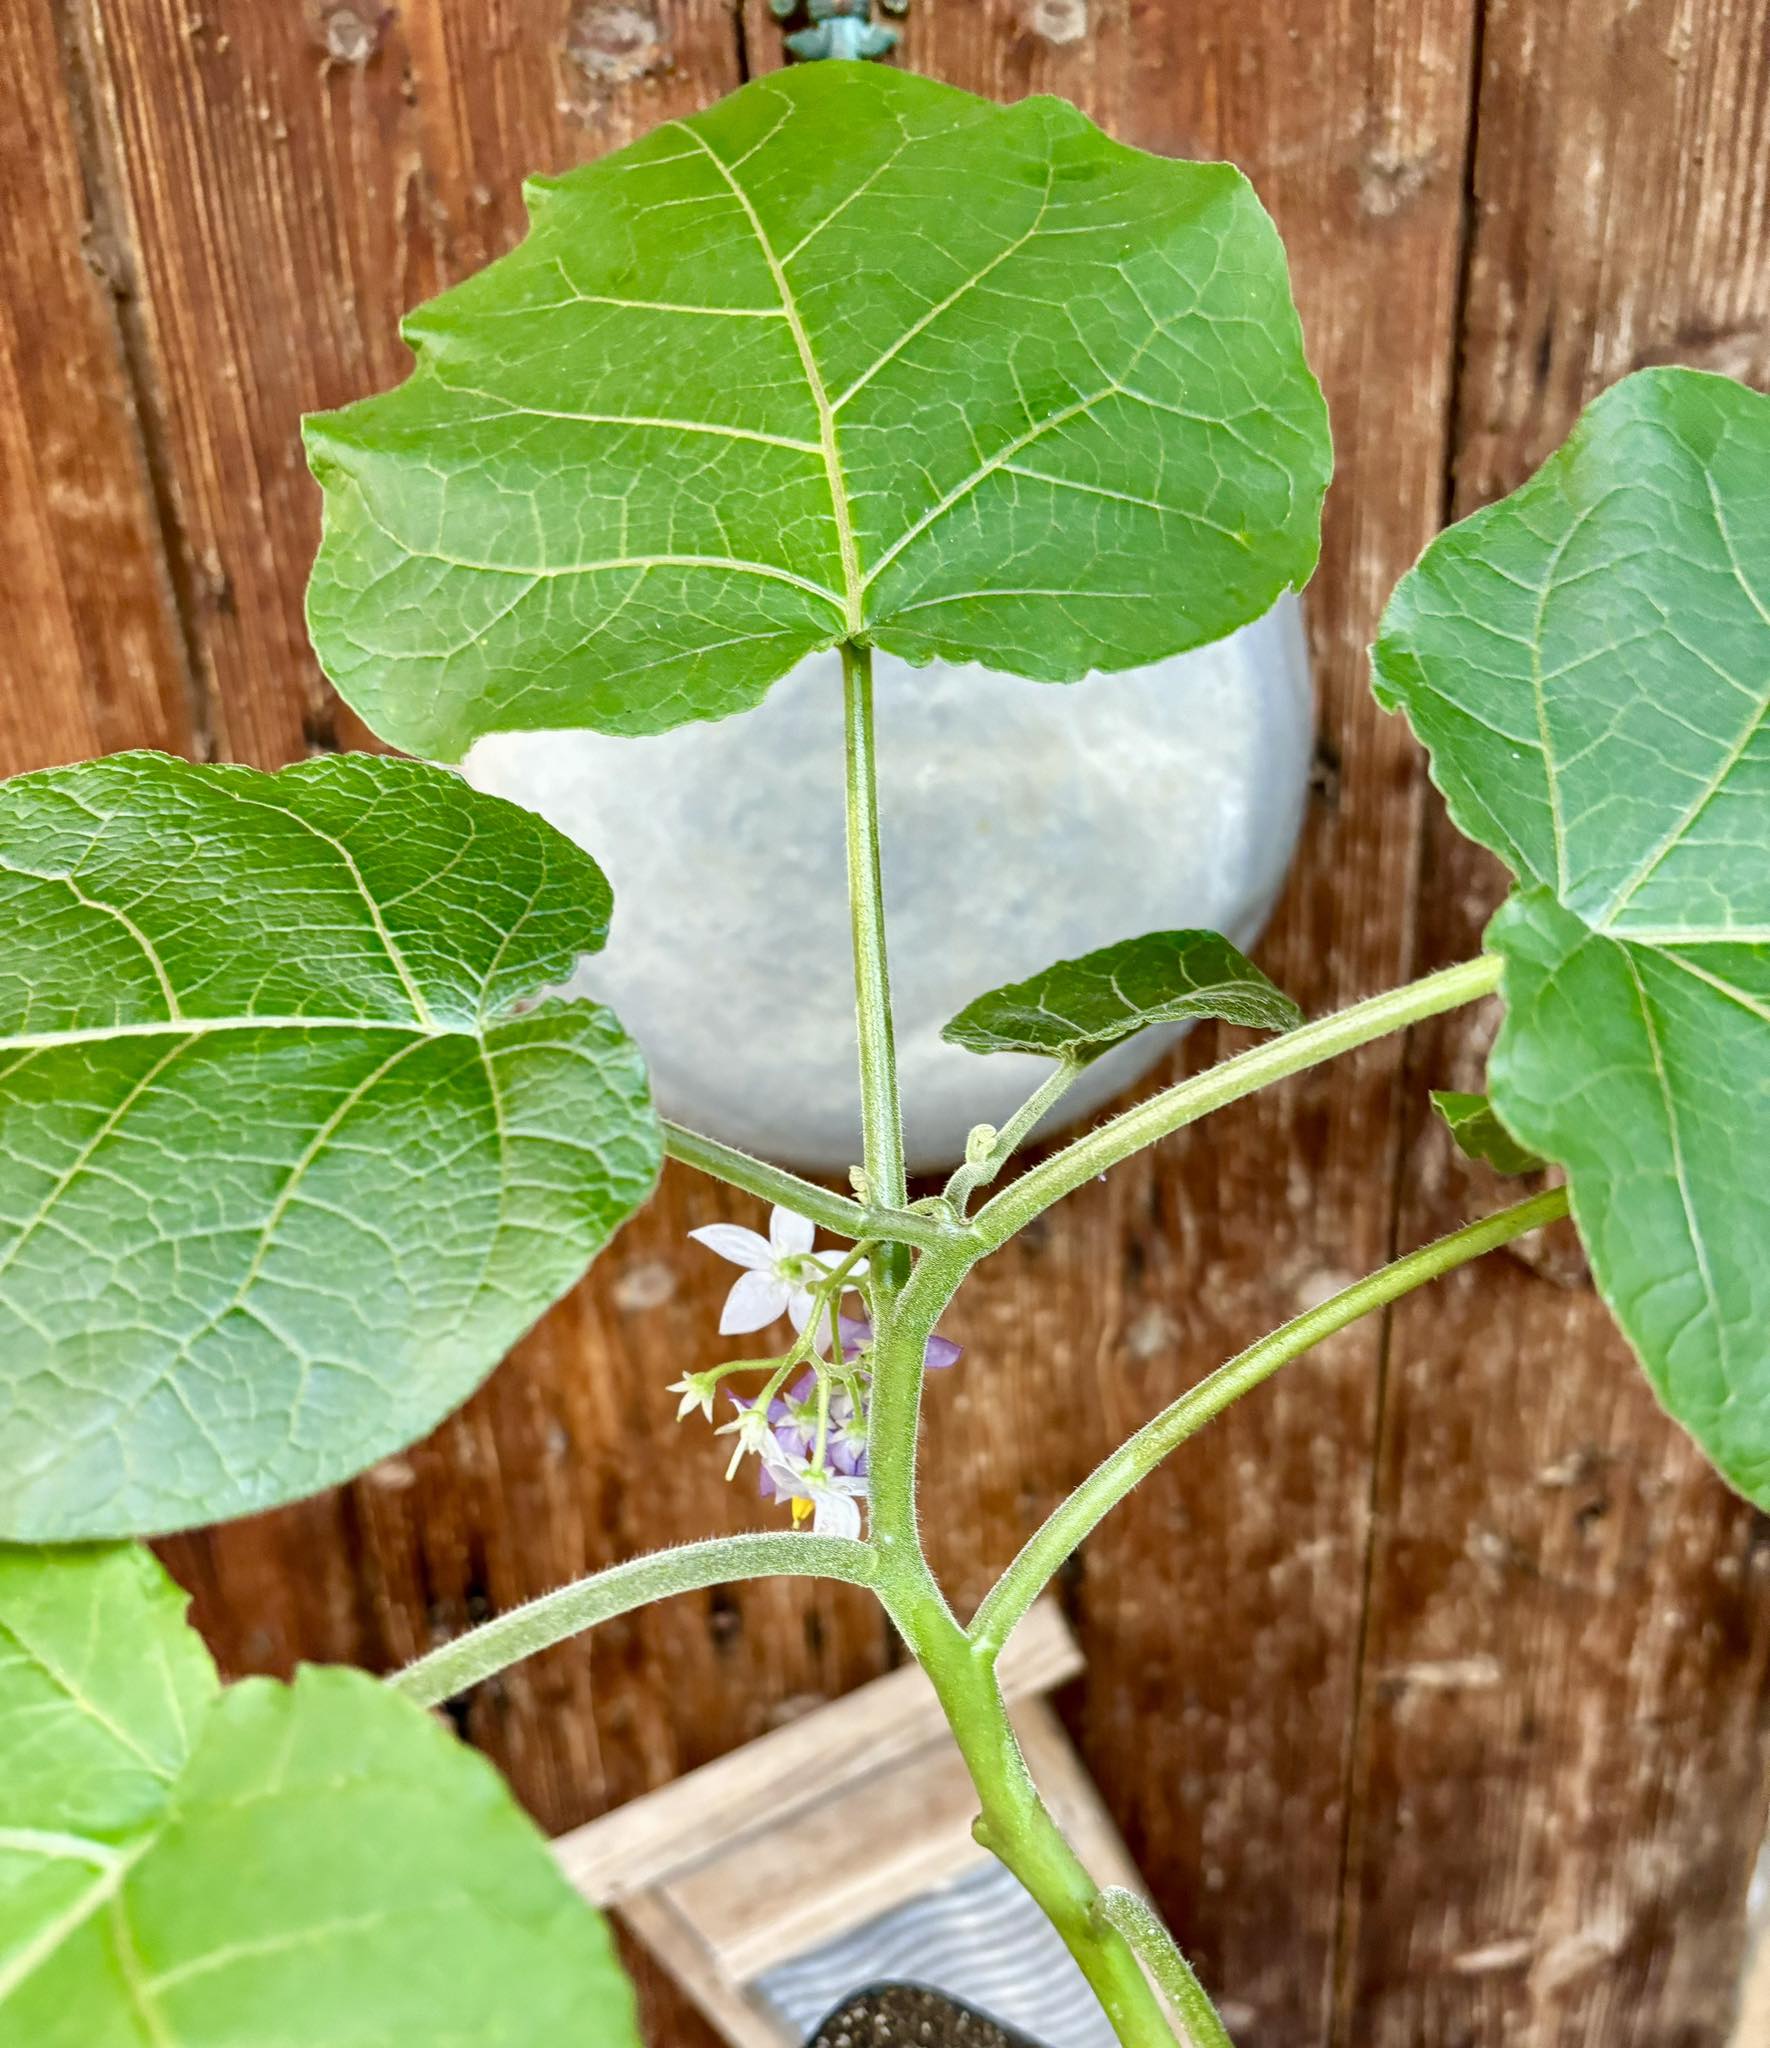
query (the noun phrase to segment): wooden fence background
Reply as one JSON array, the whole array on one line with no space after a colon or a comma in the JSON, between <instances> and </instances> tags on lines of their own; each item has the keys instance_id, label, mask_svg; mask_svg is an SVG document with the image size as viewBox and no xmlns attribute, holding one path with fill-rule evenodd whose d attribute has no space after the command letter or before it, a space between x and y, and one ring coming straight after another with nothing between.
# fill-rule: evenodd
<instances>
[{"instance_id":1,"label":"wooden fence background","mask_svg":"<svg viewBox=\"0 0 1770 2048\"><path fill-rule=\"evenodd\" d=\"M1764 1822L1770 1622L1765 1524L1709 1477L1652 1403L1563 1239L1457 1278L1287 1375L1178 1460L1092 1539L1066 1586L1092 1670L1065 1710L1132 1848L1252 2048L1718 2048L1739 1968L1744 1887ZM139 744L271 764L363 737L328 694L300 624L318 505L297 451L296 417L399 378L398 314L520 235L519 175L597 153L779 61L779 33L755 0L121 0L8 0L0 10L0 478L0 756L9 771ZM1770 11L1763 0L915 0L907 56L918 68L1000 97L1052 89L1147 148L1240 161L1280 221L1335 425L1340 464L1310 616L1321 686L1319 765L1306 848L1264 957L1315 1011L1470 951L1500 882L1447 828L1409 736L1368 698L1364 647L1391 583L1437 526L1518 483L1594 391L1637 365L1675 359L1770 383ZM1491 1020L1462 1017L1295 1083L1093 1187L992 1266L960 1317L970 1359L934 1396L929 1485L941 1565L964 1600L1105 1446L1229 1350L1332 1286L1495 1198L1421 1115L1427 1084L1473 1082ZM708 1351L722 1268L683 1254L683 1230L732 1206L673 1174L659 1200L475 1402L426 1444L334 1496L166 1547L233 1670L284 1670L299 1656L385 1666L520 1598L654 1544L750 1519L703 1435L674 1429L664 1383ZM767 1585L672 1603L482 1687L461 1717L550 1829L581 1821L884 1669L894 1647L863 1596ZM647 1978L653 2040L698 2045L700 2026Z\"/></svg>"}]
</instances>

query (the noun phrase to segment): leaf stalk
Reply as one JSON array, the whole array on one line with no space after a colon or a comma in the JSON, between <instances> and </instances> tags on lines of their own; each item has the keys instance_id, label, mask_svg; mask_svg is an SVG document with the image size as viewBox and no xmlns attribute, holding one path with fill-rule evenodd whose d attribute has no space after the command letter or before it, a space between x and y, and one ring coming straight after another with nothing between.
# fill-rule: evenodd
<instances>
[{"instance_id":1,"label":"leaf stalk","mask_svg":"<svg viewBox=\"0 0 1770 2048\"><path fill-rule=\"evenodd\" d=\"M662 1124L667 1155L720 1181L802 1215L830 1233L853 1241L872 1240L932 1249L966 1234L934 1213L859 1204L788 1171L665 1118Z\"/></svg>"},{"instance_id":2,"label":"leaf stalk","mask_svg":"<svg viewBox=\"0 0 1770 2048\"><path fill-rule=\"evenodd\" d=\"M1258 1341L1182 1395L1108 1456L1033 1534L982 1602L970 1626L970 1640L981 1653L993 1659L1047 1584L1087 1535L1170 1453L1247 1392L1333 1334L1450 1271L1568 1214L1568 1190L1557 1186L1442 1237L1372 1273Z\"/></svg>"},{"instance_id":3,"label":"leaf stalk","mask_svg":"<svg viewBox=\"0 0 1770 2048\"><path fill-rule=\"evenodd\" d=\"M887 954L881 864L871 650L848 641L841 646L844 693L846 784L846 838L859 1045L864 1167L871 1202L900 1212L908 1203ZM885 1262L898 1268L892 1284L901 1284L901 1260Z\"/></svg>"},{"instance_id":4,"label":"leaf stalk","mask_svg":"<svg viewBox=\"0 0 1770 2048\"><path fill-rule=\"evenodd\" d=\"M952 1174L944 1190L944 1197L962 1216L973 1193L993 1182L1031 1133L1074 1083L1081 1070L1080 1063L1067 1059L1059 1061L1053 1071L999 1130L982 1157L974 1161L969 1158Z\"/></svg>"},{"instance_id":5,"label":"leaf stalk","mask_svg":"<svg viewBox=\"0 0 1770 2048\"><path fill-rule=\"evenodd\" d=\"M871 1585L876 1577L874 1553L854 1539L779 1532L722 1536L656 1553L609 1568L533 1600L427 1654L388 1679L392 1689L424 1706L438 1705L513 1664L610 1619L661 1598L727 1583L776 1575L824 1577L858 1585Z\"/></svg>"},{"instance_id":6,"label":"leaf stalk","mask_svg":"<svg viewBox=\"0 0 1770 2048\"><path fill-rule=\"evenodd\" d=\"M998 1247L1058 1200L1159 1139L1274 1082L1422 1020L1463 1005L1499 989L1503 963L1495 956L1481 955L1283 1034L1137 1103L1041 1162L986 1203L974 1219L974 1228L988 1250Z\"/></svg>"}]
</instances>

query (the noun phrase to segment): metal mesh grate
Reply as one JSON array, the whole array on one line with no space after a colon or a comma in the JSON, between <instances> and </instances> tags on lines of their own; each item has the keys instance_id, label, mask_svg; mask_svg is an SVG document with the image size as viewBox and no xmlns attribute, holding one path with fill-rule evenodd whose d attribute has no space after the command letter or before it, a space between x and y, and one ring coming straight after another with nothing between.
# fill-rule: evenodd
<instances>
[{"instance_id":1,"label":"metal mesh grate","mask_svg":"<svg viewBox=\"0 0 1770 2048\"><path fill-rule=\"evenodd\" d=\"M753 1988L802 2040L840 2002L866 1986L897 1980L933 1988L1041 2041L1069 2048L1115 2048L1115 2038L1090 1988L1064 1946L1029 1894L1007 1870L990 1864L945 1887L926 1892L827 1944L765 1972Z\"/></svg>"}]
</instances>

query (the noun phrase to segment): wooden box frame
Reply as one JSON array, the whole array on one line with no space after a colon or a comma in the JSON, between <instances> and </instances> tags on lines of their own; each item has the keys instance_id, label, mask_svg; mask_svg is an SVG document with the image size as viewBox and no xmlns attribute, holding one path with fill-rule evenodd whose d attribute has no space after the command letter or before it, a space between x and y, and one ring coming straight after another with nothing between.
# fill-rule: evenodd
<instances>
[{"instance_id":1,"label":"wooden box frame","mask_svg":"<svg viewBox=\"0 0 1770 2048\"><path fill-rule=\"evenodd\" d=\"M750 1988L765 1970L859 1927L922 1891L950 1882L990 1859L972 1836L976 1797L928 1680L911 1664L561 1838L554 1846L563 1869L586 1898L611 1909L660 1961L732 2048L801 2048L800 2042ZM1141 1889L1141 1882L1084 1766L1045 1696L1084 1668L1079 1648L1054 1603L1034 1607L1003 1653L998 1673L1018 1737L1035 1780L1096 1882Z\"/></svg>"}]
</instances>

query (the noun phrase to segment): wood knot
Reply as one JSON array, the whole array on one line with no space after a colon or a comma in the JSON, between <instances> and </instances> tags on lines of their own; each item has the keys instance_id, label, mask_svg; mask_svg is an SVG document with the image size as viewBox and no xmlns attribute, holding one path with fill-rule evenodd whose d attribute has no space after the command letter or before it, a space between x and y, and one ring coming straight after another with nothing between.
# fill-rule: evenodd
<instances>
[{"instance_id":1,"label":"wood knot","mask_svg":"<svg viewBox=\"0 0 1770 2048\"><path fill-rule=\"evenodd\" d=\"M586 0L573 11L566 38L566 54L595 86L623 85L670 69L670 43L655 12L644 6L617 4L617 0Z\"/></svg>"},{"instance_id":2,"label":"wood knot","mask_svg":"<svg viewBox=\"0 0 1770 2048\"><path fill-rule=\"evenodd\" d=\"M1430 186L1439 166L1435 150L1410 153L1382 148L1372 153L1361 167L1359 175L1359 209L1370 219L1387 219L1405 211Z\"/></svg>"},{"instance_id":3,"label":"wood knot","mask_svg":"<svg viewBox=\"0 0 1770 2048\"><path fill-rule=\"evenodd\" d=\"M1035 34L1056 45L1066 45L1080 41L1086 36L1089 25L1088 0L1030 0L1025 17L1027 27Z\"/></svg>"},{"instance_id":4,"label":"wood knot","mask_svg":"<svg viewBox=\"0 0 1770 2048\"><path fill-rule=\"evenodd\" d=\"M315 9L312 16L314 39L321 45L329 62L360 68L366 65L378 49L391 13L387 10L366 12L356 6L325 4Z\"/></svg>"}]
</instances>

